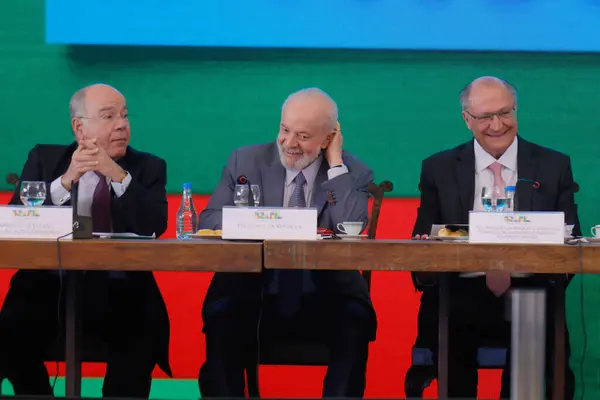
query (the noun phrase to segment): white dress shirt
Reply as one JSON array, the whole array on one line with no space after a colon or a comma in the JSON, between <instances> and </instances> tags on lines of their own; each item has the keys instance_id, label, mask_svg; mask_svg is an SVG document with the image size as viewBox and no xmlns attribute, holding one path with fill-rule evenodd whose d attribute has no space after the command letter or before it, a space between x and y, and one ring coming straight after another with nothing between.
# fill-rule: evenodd
<instances>
[{"instance_id":1,"label":"white dress shirt","mask_svg":"<svg viewBox=\"0 0 600 400\"><path fill-rule=\"evenodd\" d=\"M493 172L488 168L492 163L497 162L503 166L501 172L506 186L516 186L518 179L518 168L517 164L518 144L518 140L516 136L512 143L500 158L496 160L493 156L486 152L476 140L474 140L475 164L475 191L473 211L485 211L481 199L482 191L483 187L492 187L494 180Z\"/></svg>"},{"instance_id":2,"label":"white dress shirt","mask_svg":"<svg viewBox=\"0 0 600 400\"><path fill-rule=\"evenodd\" d=\"M100 178L94 172L88 171L79 179L78 200L77 209L79 215L92 217L92 204L94 192ZM63 204L69 200L71 196L70 192L63 187L61 181L62 176L51 182L50 189L51 199L54 205L59 206ZM116 197L120 197L124 194L132 179L128 171L126 176L122 182L113 182L107 177L107 182L110 183L109 188L115 193Z\"/></svg>"}]
</instances>

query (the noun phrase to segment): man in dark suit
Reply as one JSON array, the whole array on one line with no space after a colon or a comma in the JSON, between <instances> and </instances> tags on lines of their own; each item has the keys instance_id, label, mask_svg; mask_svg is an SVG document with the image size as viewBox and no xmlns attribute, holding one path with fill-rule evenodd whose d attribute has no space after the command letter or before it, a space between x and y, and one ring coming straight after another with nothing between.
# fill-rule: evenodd
<instances>
[{"instance_id":1,"label":"man in dark suit","mask_svg":"<svg viewBox=\"0 0 600 400\"><path fill-rule=\"evenodd\" d=\"M94 232L131 232L142 235L161 235L167 227L166 173L165 160L129 147L130 127L125 99L118 91L107 85L98 84L81 89L71 99L71 120L76 142L70 145L37 145L31 150L20 177L21 181L46 181L48 195L44 204L50 206L70 205L71 182L78 183L78 212L92 217ZM102 395L109 397L149 397L152 371L157 363L167 374L171 375L168 359L169 333L169 320L162 296L151 272L86 271L84 279L83 335L97 337L108 344L107 370ZM64 296L59 295L63 280L57 271L20 270L14 276L0 314L0 359L3 373L11 382L17 395L53 395L44 361L45 352L64 338ZM18 187L11 201L12 205L21 205Z\"/></svg>"},{"instance_id":2,"label":"man in dark suit","mask_svg":"<svg viewBox=\"0 0 600 400\"><path fill-rule=\"evenodd\" d=\"M428 237L433 224L468 224L470 210L482 211L481 193L484 186L517 186L515 209L522 211L564 211L567 224L574 224L573 235L581 235L574 196L575 189L569 156L531 143L518 136L516 89L505 81L491 77L482 77L469 84L462 92L460 98L467 127L472 131L474 139L453 149L440 152L424 160L420 177L421 201L413 234L417 239ZM449 351L449 396L474 398L477 391L477 346L490 341L510 349L510 323L505 320L505 303L511 287L542 287L548 291L548 305L546 373L547 388L551 390L552 377L554 286L559 279L569 281L569 276L544 274L521 278L513 277L507 272L489 272L485 275L470 277L453 274L450 280ZM422 346L426 343L437 352L437 287L435 274L413 273L414 286L422 292L418 345ZM567 334L567 369L565 398L572 398L574 391L574 376L568 365L569 346ZM502 379L502 398L510 396L510 360L507 360ZM420 331L428 325L429 331ZM434 322L427 325L426 320Z\"/></svg>"},{"instance_id":3,"label":"man in dark suit","mask_svg":"<svg viewBox=\"0 0 600 400\"><path fill-rule=\"evenodd\" d=\"M376 318L366 284L358 271L268 271L258 274L215 273L203 305L204 331L206 335L207 358L199 377L202 396L244 396L244 367L249 357L251 365L257 363L257 329L260 314L260 336L277 337L281 335L322 340L329 349L329 365L323 388L323 396L361 397L364 393L368 343L375 338ZM318 226L335 230L338 223L346 221L360 221L365 228L368 218L368 185L373 179L372 171L354 156L342 150L342 135L337 126L337 107L331 98L319 89L304 89L290 96L283 106L277 142L240 148L234 151L222 173L222 178L200 218L200 228L221 229L223 206L234 206L233 193L238 176L246 175L251 183L260 185L263 198L261 203L268 207L314 207L318 209Z\"/></svg>"}]
</instances>

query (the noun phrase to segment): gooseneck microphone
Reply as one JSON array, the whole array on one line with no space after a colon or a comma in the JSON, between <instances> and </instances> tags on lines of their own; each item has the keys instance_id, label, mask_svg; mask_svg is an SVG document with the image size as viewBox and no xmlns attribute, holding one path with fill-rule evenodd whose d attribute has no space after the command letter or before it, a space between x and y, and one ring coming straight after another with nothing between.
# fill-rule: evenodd
<instances>
[{"instance_id":1,"label":"gooseneck microphone","mask_svg":"<svg viewBox=\"0 0 600 400\"><path fill-rule=\"evenodd\" d=\"M248 205L253 208L255 204L250 181L248 179L245 175L240 175L237 179L237 184L242 185L247 185L248 187L248 194L249 192L248 199Z\"/></svg>"},{"instance_id":2,"label":"gooseneck microphone","mask_svg":"<svg viewBox=\"0 0 600 400\"><path fill-rule=\"evenodd\" d=\"M532 183L532 187L535 189L539 189L541 186L540 182L528 179L523 178L519 178L518 181L519 182L527 182Z\"/></svg>"}]
</instances>

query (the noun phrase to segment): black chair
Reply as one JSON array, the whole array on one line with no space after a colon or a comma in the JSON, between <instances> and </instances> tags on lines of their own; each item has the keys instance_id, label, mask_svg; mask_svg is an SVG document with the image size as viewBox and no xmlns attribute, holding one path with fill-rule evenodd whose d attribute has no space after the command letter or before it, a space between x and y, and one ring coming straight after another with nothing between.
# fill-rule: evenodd
<instances>
[{"instance_id":1,"label":"black chair","mask_svg":"<svg viewBox=\"0 0 600 400\"><path fill-rule=\"evenodd\" d=\"M321 343L309 343L285 342L284 339L277 343L263 342L260 343L260 354L258 358L261 365L288 365L311 366L324 366L328 365L328 351L325 345ZM372 183L370 184L368 190L373 199L367 231L367 235L368 239L375 239L384 194L393 190L393 184L388 181L384 181L379 185ZM246 369L247 390L250 397L260 397L260 393L258 385L256 358L249 360ZM366 282L370 292L371 280L371 271L362 271L362 275Z\"/></svg>"}]
</instances>

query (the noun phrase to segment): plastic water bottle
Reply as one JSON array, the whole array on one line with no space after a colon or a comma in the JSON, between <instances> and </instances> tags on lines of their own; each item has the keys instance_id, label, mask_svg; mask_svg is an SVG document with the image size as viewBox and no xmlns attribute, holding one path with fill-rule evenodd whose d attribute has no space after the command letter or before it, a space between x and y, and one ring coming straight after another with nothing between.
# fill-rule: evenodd
<instances>
[{"instance_id":1,"label":"plastic water bottle","mask_svg":"<svg viewBox=\"0 0 600 400\"><path fill-rule=\"evenodd\" d=\"M192 234L196 232L197 222L197 216L192 197L192 183L183 183L183 194L181 204L177 214L176 234L178 239L183 240L189 239L189 234Z\"/></svg>"},{"instance_id":2,"label":"plastic water bottle","mask_svg":"<svg viewBox=\"0 0 600 400\"><path fill-rule=\"evenodd\" d=\"M507 203L505 211L508 212L514 212L515 210L515 204L516 186L506 186L505 188L505 192L507 200Z\"/></svg>"}]
</instances>

